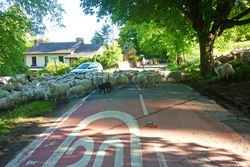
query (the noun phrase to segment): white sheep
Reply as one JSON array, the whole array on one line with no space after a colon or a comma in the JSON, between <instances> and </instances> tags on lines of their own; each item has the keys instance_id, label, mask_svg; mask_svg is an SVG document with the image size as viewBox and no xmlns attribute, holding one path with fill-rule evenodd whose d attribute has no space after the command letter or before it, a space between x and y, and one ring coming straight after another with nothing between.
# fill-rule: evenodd
<instances>
[{"instance_id":1,"label":"white sheep","mask_svg":"<svg viewBox=\"0 0 250 167\"><path fill-rule=\"evenodd\" d=\"M9 97L3 97L5 98L0 98L0 110L3 110L11 108L10 107L10 101Z\"/></svg>"},{"instance_id":2,"label":"white sheep","mask_svg":"<svg viewBox=\"0 0 250 167\"><path fill-rule=\"evenodd\" d=\"M8 91L0 89L0 98L2 98L8 96L10 93Z\"/></svg>"},{"instance_id":3,"label":"white sheep","mask_svg":"<svg viewBox=\"0 0 250 167\"><path fill-rule=\"evenodd\" d=\"M23 99L22 95L20 91L15 91L10 94L12 95L9 95L10 103L9 104L11 108L15 106L19 105L23 103Z\"/></svg>"},{"instance_id":4,"label":"white sheep","mask_svg":"<svg viewBox=\"0 0 250 167\"><path fill-rule=\"evenodd\" d=\"M89 93L89 92L91 89L91 81L87 79L83 79L81 80L76 80L74 81L78 84L75 85L80 85L84 87L84 90L87 92L85 93Z\"/></svg>"},{"instance_id":5,"label":"white sheep","mask_svg":"<svg viewBox=\"0 0 250 167\"><path fill-rule=\"evenodd\" d=\"M35 80L34 80L29 84L37 86L41 85L41 81ZM44 82L43 80L42 82Z\"/></svg>"},{"instance_id":6,"label":"white sheep","mask_svg":"<svg viewBox=\"0 0 250 167\"><path fill-rule=\"evenodd\" d=\"M113 75L109 74L108 77L107 81L110 82L112 87L114 87L116 84L116 79Z\"/></svg>"},{"instance_id":7,"label":"white sheep","mask_svg":"<svg viewBox=\"0 0 250 167\"><path fill-rule=\"evenodd\" d=\"M22 83L18 82L14 82L13 84L14 88L14 90L19 91L23 90L22 89Z\"/></svg>"},{"instance_id":8,"label":"white sheep","mask_svg":"<svg viewBox=\"0 0 250 167\"><path fill-rule=\"evenodd\" d=\"M21 95L23 103L27 103L31 101L32 101L33 93L33 89L29 90L23 90L21 91Z\"/></svg>"},{"instance_id":9,"label":"white sheep","mask_svg":"<svg viewBox=\"0 0 250 167\"><path fill-rule=\"evenodd\" d=\"M216 69L215 70L216 74L218 75L218 79L225 78L227 79L235 74L235 70L233 68L231 64L227 63L225 63L225 64L221 66Z\"/></svg>"},{"instance_id":10,"label":"white sheep","mask_svg":"<svg viewBox=\"0 0 250 167\"><path fill-rule=\"evenodd\" d=\"M33 88L32 96L32 100L44 100L45 98L45 96L46 88L41 86L36 87L34 90Z\"/></svg>"},{"instance_id":11,"label":"white sheep","mask_svg":"<svg viewBox=\"0 0 250 167\"><path fill-rule=\"evenodd\" d=\"M152 86L153 85L157 84L155 83L160 84L162 81L162 76L158 73L154 73L152 74L147 74L147 84Z\"/></svg>"},{"instance_id":12,"label":"white sheep","mask_svg":"<svg viewBox=\"0 0 250 167\"><path fill-rule=\"evenodd\" d=\"M3 84L2 86L1 84L1 89L5 90L10 92L10 91L14 90L14 88L13 84Z\"/></svg>"},{"instance_id":13,"label":"white sheep","mask_svg":"<svg viewBox=\"0 0 250 167\"><path fill-rule=\"evenodd\" d=\"M136 88L137 87L141 85L143 85L145 87L147 83L147 75L140 74L139 76L139 74L134 76L133 75L132 81L136 84Z\"/></svg>"},{"instance_id":14,"label":"white sheep","mask_svg":"<svg viewBox=\"0 0 250 167\"><path fill-rule=\"evenodd\" d=\"M118 78L117 79L117 83L123 85L129 84L128 83L129 81L127 76L124 74L120 74Z\"/></svg>"},{"instance_id":15,"label":"white sheep","mask_svg":"<svg viewBox=\"0 0 250 167\"><path fill-rule=\"evenodd\" d=\"M55 99L60 96L64 96L67 95L67 90L71 88L70 87L69 84L58 84L50 83L49 85L49 89L48 96Z\"/></svg>"},{"instance_id":16,"label":"white sheep","mask_svg":"<svg viewBox=\"0 0 250 167\"><path fill-rule=\"evenodd\" d=\"M67 94L71 96L82 94L83 95L85 89L84 86L80 85L76 86L75 86L71 88L67 91Z\"/></svg>"},{"instance_id":17,"label":"white sheep","mask_svg":"<svg viewBox=\"0 0 250 167\"><path fill-rule=\"evenodd\" d=\"M127 70L129 71L125 71L124 73L127 77L128 75L129 80L132 80L133 76L137 75L139 72L140 71Z\"/></svg>"}]
</instances>

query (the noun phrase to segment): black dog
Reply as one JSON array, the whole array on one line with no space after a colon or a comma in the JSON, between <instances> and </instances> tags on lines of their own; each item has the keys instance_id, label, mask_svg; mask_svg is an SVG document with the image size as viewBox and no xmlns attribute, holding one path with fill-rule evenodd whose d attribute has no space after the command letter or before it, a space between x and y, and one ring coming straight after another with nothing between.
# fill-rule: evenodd
<instances>
[{"instance_id":1,"label":"black dog","mask_svg":"<svg viewBox=\"0 0 250 167\"><path fill-rule=\"evenodd\" d=\"M26 77L29 82L32 82L31 77L32 76L28 75Z\"/></svg>"},{"instance_id":2,"label":"black dog","mask_svg":"<svg viewBox=\"0 0 250 167\"><path fill-rule=\"evenodd\" d=\"M112 87L110 82L105 82L105 83L98 85L99 91L99 93L100 95L103 89L104 93L105 94L110 91L111 91L111 87Z\"/></svg>"}]
</instances>

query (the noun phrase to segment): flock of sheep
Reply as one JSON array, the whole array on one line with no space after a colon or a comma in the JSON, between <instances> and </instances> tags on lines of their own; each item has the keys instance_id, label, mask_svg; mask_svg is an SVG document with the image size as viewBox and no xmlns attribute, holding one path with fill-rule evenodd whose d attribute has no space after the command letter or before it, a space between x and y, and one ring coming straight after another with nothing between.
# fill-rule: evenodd
<instances>
[{"instance_id":1,"label":"flock of sheep","mask_svg":"<svg viewBox=\"0 0 250 167\"><path fill-rule=\"evenodd\" d=\"M7 82L0 84L0 110L10 109L16 106L27 103L31 101L40 100L55 100L60 97L64 98L65 97L73 98L74 97L84 96L88 94L92 91L98 88L99 85L103 83L110 82L112 87L119 85L126 85L130 83L130 82L135 83L137 87L142 86L146 87L153 86L156 84L161 84L162 80L171 81L178 81L182 80L182 74L179 70L170 72L156 71L142 71L129 70L125 71L118 71L111 74L106 73L92 72L87 73L78 75L71 73L65 74L61 76L54 76L50 74L45 74L45 76L34 77L28 80L26 78L25 74L21 74L14 78L15 77L10 78ZM217 73L219 79L224 78L228 79L230 76L234 75L235 72L231 64L225 62L225 64L215 68L215 72ZM250 61L250 56L249 51L243 54L242 59L244 58L244 62L249 63Z\"/></svg>"},{"instance_id":2,"label":"flock of sheep","mask_svg":"<svg viewBox=\"0 0 250 167\"><path fill-rule=\"evenodd\" d=\"M113 87L120 85L126 85L132 82L136 84L136 86L152 86L156 84L160 84L165 76L165 73L163 77L159 72L153 71L120 71L110 74L106 73L92 72L79 75L71 73L65 74L61 76L54 76L50 74L45 74L45 76L32 77L29 82L26 78L25 74L17 75L17 78L12 77L8 82L4 84L0 84L0 110L4 110L12 108L32 101L39 100L55 100L59 98L66 98L64 97L72 98L76 97L85 96L94 90L98 88L98 84L99 85L106 82L110 82Z\"/></svg>"}]
</instances>

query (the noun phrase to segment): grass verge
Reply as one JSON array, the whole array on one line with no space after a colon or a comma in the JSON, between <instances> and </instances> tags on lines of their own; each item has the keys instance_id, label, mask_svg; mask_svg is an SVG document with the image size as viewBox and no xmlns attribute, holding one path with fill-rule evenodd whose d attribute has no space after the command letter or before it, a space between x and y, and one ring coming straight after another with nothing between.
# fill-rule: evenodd
<instances>
[{"instance_id":1,"label":"grass verge","mask_svg":"<svg viewBox=\"0 0 250 167\"><path fill-rule=\"evenodd\" d=\"M55 102L45 101L35 101L30 103L16 108L8 112L6 112L0 113L0 142L1 140L1 136L6 135L12 132L13 131L17 130L19 126L18 125L29 121L35 119L35 117L40 116L48 112L52 111L55 105Z\"/></svg>"}]
</instances>

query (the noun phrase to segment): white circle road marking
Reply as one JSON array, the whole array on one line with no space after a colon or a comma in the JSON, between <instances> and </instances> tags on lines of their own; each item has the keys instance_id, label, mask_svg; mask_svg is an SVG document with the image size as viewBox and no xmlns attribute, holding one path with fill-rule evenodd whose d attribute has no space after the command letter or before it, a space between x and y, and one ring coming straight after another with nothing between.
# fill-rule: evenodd
<instances>
[{"instance_id":1,"label":"white circle road marking","mask_svg":"<svg viewBox=\"0 0 250 167\"><path fill-rule=\"evenodd\" d=\"M112 146L116 147L116 151L115 158L114 167L122 167L124 163L124 157L123 153L124 151L124 147L122 141L118 138L108 138L103 142L98 151L97 154L95 161L93 165L93 167L101 167L102 165L105 154L105 152L108 148Z\"/></svg>"},{"instance_id":2,"label":"white circle road marking","mask_svg":"<svg viewBox=\"0 0 250 167\"><path fill-rule=\"evenodd\" d=\"M139 167L143 166L142 159L142 152L141 148L140 135L137 122L135 118L129 114L124 112L116 111L104 111L92 115L86 118L78 124L78 125L71 133L61 144L57 149L44 164L43 167L51 167L55 166L58 161L69 147L73 141L80 132L82 130L86 127L92 122L100 119L109 118L114 118L118 119L122 121L126 124L129 129L130 134L131 150L131 166L134 167Z\"/></svg>"},{"instance_id":3,"label":"white circle road marking","mask_svg":"<svg viewBox=\"0 0 250 167\"><path fill-rule=\"evenodd\" d=\"M40 133L39 137L22 150L15 158L8 163L5 167L9 167L18 166L30 157L36 150L51 134L63 123L79 108L83 105L88 97L92 95L95 91L92 92L92 93L87 96L83 98L68 111L65 113L59 118L47 129L41 134Z\"/></svg>"},{"instance_id":4,"label":"white circle road marking","mask_svg":"<svg viewBox=\"0 0 250 167\"><path fill-rule=\"evenodd\" d=\"M90 161L94 148L94 142L93 138L89 137L84 137L86 138L81 138L74 143L69 149L66 153L68 155L69 155L73 154L76 148L80 146L83 146L86 150L83 157L77 162L71 165L66 166L69 167L82 167L87 166L89 161Z\"/></svg>"}]
</instances>

